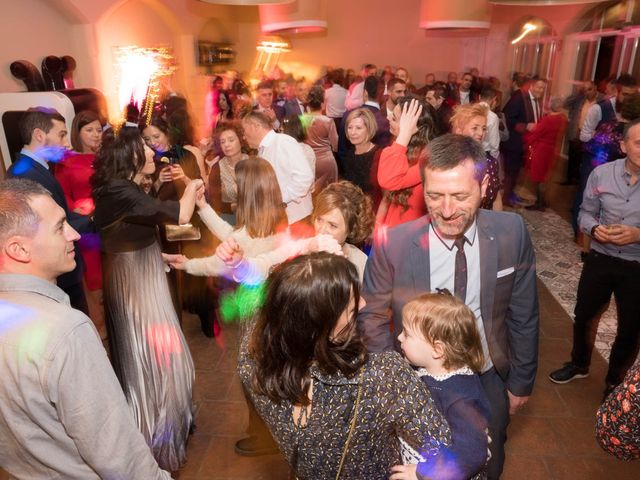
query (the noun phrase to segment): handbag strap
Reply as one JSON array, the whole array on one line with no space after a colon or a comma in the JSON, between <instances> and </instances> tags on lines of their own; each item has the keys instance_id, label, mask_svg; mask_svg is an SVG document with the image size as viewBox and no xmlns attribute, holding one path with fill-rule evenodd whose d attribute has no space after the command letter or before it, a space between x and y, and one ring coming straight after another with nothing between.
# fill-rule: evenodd
<instances>
[{"instance_id":1,"label":"handbag strap","mask_svg":"<svg viewBox=\"0 0 640 480\"><path fill-rule=\"evenodd\" d=\"M338 468L336 475L336 480L339 480L344 464L348 450L349 445L354 431L357 419L357 416L363 389L362 379L363 379L363 369L362 367L359 376L359 382L355 405L354 408L353 417L352 417L348 434L344 447L341 459Z\"/></svg>"}]
</instances>

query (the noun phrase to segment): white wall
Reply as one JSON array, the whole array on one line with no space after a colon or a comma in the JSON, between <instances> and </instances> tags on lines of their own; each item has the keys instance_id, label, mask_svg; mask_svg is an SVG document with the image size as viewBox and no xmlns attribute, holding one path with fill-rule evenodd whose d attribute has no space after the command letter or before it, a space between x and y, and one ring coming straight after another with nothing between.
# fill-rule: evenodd
<instances>
[{"instance_id":1,"label":"white wall","mask_svg":"<svg viewBox=\"0 0 640 480\"><path fill-rule=\"evenodd\" d=\"M61 14L47 0L3 0L0 18L0 92L17 92L26 91L24 83L15 79L11 74L9 67L12 62L18 60L27 60L34 64L39 70L43 58L49 55L61 56L66 55L77 56L77 50L70 34L72 25L68 18Z\"/></svg>"}]
</instances>

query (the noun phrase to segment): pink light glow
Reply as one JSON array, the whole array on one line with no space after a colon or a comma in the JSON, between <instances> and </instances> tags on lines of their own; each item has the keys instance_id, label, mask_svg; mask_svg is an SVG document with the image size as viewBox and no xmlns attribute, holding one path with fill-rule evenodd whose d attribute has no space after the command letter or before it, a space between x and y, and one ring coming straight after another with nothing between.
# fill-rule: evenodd
<instances>
[{"instance_id":1,"label":"pink light glow","mask_svg":"<svg viewBox=\"0 0 640 480\"><path fill-rule=\"evenodd\" d=\"M146 333L148 343L155 356L157 364L168 368L171 364L171 358L173 354L181 354L183 350L181 340L175 326L159 324L148 327Z\"/></svg>"}]
</instances>

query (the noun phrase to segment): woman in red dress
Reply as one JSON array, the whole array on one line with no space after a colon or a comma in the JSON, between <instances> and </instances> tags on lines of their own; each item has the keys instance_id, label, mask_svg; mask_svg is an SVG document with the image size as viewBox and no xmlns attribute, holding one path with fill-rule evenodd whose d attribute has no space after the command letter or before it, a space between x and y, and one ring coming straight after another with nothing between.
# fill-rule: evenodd
<instances>
[{"instance_id":1,"label":"woman in red dress","mask_svg":"<svg viewBox=\"0 0 640 480\"><path fill-rule=\"evenodd\" d=\"M544 187L556 157L556 147L563 134L567 124L567 118L562 110L563 102L561 98L554 97L550 102L551 113L540 120L533 131L526 138L526 170L527 178L533 185L536 196L536 203L529 208L545 211Z\"/></svg>"},{"instance_id":2,"label":"woman in red dress","mask_svg":"<svg viewBox=\"0 0 640 480\"><path fill-rule=\"evenodd\" d=\"M56 166L55 175L63 189L69 209L84 215L92 215L95 208L89 179L94 173L93 166L95 155L100 147L102 135L102 125L97 112L86 110L78 113L74 118L70 134L73 151L69 153L61 163ZM84 277L87 287L90 292L102 290L102 276L100 260L100 242L98 233L85 233L78 242L85 266Z\"/></svg>"},{"instance_id":3,"label":"woman in red dress","mask_svg":"<svg viewBox=\"0 0 640 480\"><path fill-rule=\"evenodd\" d=\"M399 100L393 112L393 118L390 122L392 133L396 135L396 140L382 151L377 170L377 179L381 188L385 190L385 197L378 210L376 219L378 223L389 228L399 224L414 220L424 215L426 211L420 173L420 159L424 160L428 143L436 136L437 132L435 117L435 111L431 105L423 101L408 96Z\"/></svg>"}]
</instances>

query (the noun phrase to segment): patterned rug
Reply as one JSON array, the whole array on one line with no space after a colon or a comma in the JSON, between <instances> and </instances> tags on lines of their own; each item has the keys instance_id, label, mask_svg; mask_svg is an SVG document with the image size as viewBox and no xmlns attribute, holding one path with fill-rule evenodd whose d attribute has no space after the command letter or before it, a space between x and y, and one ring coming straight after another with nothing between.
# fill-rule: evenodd
<instances>
[{"instance_id":1,"label":"patterned rug","mask_svg":"<svg viewBox=\"0 0 640 480\"><path fill-rule=\"evenodd\" d=\"M537 265L537 275L572 319L576 300L578 282L582 271L582 263L580 259L580 249L573 239L573 230L568 222L549 209L544 212L533 211L518 209L518 213L522 215L528 227L536 253ZM609 308L601 317L595 344L596 348L608 362L612 343L615 338L617 323L615 302L610 302Z\"/></svg>"}]
</instances>

